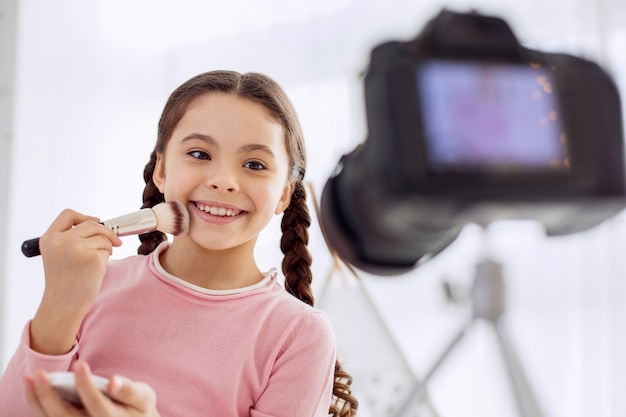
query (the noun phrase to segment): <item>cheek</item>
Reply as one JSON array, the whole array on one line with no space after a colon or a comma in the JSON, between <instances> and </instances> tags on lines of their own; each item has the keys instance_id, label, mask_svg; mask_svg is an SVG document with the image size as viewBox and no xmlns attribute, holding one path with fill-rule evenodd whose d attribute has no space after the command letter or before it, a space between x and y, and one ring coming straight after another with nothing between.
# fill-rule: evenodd
<instances>
[{"instance_id":1,"label":"cheek","mask_svg":"<svg viewBox=\"0 0 626 417\"><path fill-rule=\"evenodd\" d=\"M260 187L254 187L254 189L248 191L248 194L252 200L253 200L257 210L262 211L269 216L275 214L274 212L279 200L280 195L273 191L269 193L268 189L275 190L275 185L271 188L258 186Z\"/></svg>"},{"instance_id":2,"label":"cheek","mask_svg":"<svg viewBox=\"0 0 626 417\"><path fill-rule=\"evenodd\" d=\"M177 174L178 170L173 169L165 182L164 187L164 192L166 199L178 198L179 196L188 192L194 183L194 179L189 175L185 175Z\"/></svg>"}]
</instances>

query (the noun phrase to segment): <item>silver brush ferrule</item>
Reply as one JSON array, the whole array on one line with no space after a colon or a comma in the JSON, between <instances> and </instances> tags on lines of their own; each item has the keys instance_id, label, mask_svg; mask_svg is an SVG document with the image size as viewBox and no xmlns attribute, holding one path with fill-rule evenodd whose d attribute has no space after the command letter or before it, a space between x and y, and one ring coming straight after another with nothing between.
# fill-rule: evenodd
<instances>
[{"instance_id":1,"label":"silver brush ferrule","mask_svg":"<svg viewBox=\"0 0 626 417\"><path fill-rule=\"evenodd\" d=\"M110 219L102 222L102 224L115 232L119 236L123 236L146 233L155 230L157 226L157 219L152 209L146 208L138 211Z\"/></svg>"}]
</instances>

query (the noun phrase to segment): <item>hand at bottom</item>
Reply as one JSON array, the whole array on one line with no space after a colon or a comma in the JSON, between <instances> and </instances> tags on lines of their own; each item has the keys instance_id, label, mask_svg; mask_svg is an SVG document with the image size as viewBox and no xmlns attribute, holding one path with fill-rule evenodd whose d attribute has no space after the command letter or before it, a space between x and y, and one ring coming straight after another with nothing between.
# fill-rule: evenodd
<instances>
[{"instance_id":1,"label":"hand at bottom","mask_svg":"<svg viewBox=\"0 0 626 417\"><path fill-rule=\"evenodd\" d=\"M159 417L156 407L156 395L153 389L145 383L135 382L120 376L115 376L110 379L107 391L109 395L114 401L106 397L94 384L91 379L92 374L86 362L80 360L75 363L73 369L75 376L77 390L85 409L80 409L62 400L54 390L43 371L38 371L35 376L26 378L26 393L28 404L37 417Z\"/></svg>"}]
</instances>

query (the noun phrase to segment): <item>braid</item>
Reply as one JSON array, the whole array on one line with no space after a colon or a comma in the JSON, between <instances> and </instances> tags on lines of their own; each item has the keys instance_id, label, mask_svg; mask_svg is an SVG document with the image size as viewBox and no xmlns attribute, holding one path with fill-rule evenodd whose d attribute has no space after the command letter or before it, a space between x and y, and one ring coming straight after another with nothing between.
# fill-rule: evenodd
<instances>
[{"instance_id":1,"label":"braid","mask_svg":"<svg viewBox=\"0 0 626 417\"><path fill-rule=\"evenodd\" d=\"M283 273L285 277L285 286L287 291L309 305L314 306L314 298L311 286L312 278L311 264L312 258L307 246L309 238L308 229L311 224L311 220L308 208L306 204L306 192L301 179L295 185L290 204L284 212L281 227L283 234L281 241L281 250L284 255L282 266ZM329 412L334 417L350 417L355 416L358 405L357 399L351 395L351 388L352 378L342 367L339 361L336 361L334 374L333 399Z\"/></svg>"},{"instance_id":2,"label":"braid","mask_svg":"<svg viewBox=\"0 0 626 417\"><path fill-rule=\"evenodd\" d=\"M302 301L312 306L314 302L314 296L311 288L312 276L311 266L312 258L307 246L309 239L308 227L312 224L306 203L306 192L300 180L295 185L290 204L284 212L281 227L283 233L281 241L281 250L284 255L282 267L285 278L285 286L287 291Z\"/></svg>"},{"instance_id":3,"label":"braid","mask_svg":"<svg viewBox=\"0 0 626 417\"><path fill-rule=\"evenodd\" d=\"M334 398L330 408L329 413L332 417L351 417L355 416L358 408L358 401L355 397L351 395L351 390L352 378L343 368L340 362L336 360L335 367L333 394Z\"/></svg>"},{"instance_id":4,"label":"braid","mask_svg":"<svg viewBox=\"0 0 626 417\"><path fill-rule=\"evenodd\" d=\"M164 196L155 185L152 178L156 166L157 152L153 151L150 157L150 161L146 165L144 169L144 180L146 184L143 194L143 204L141 208L151 208L160 203L165 201ZM162 242L167 240L167 236L162 232L156 230L151 232L139 235L139 237L141 244L137 252L142 255L146 255L150 253Z\"/></svg>"}]
</instances>

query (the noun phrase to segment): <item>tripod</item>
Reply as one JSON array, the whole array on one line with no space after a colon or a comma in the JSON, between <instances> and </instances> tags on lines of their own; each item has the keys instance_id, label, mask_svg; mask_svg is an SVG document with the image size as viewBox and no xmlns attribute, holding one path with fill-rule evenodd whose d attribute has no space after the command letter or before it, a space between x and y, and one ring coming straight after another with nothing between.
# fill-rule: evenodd
<instances>
[{"instance_id":1,"label":"tripod","mask_svg":"<svg viewBox=\"0 0 626 417\"><path fill-rule=\"evenodd\" d=\"M413 373L407 371L410 367L404 356L400 355L401 368L409 374L404 376L414 385L406 391L405 401L392 411L392 417L407 417L415 415L416 407L424 407L427 412L434 417L439 415L430 400L427 390L427 383L454 348L459 344L477 320L484 320L488 322L495 332L502 355L515 397L520 417L543 417L512 344L507 335L501 320L505 312L505 287L502 264L498 263L485 258L477 264L471 293L472 311L472 318L460 330L439 356L423 378L419 381ZM382 319L365 289L361 285L360 292L373 315L373 321L380 323L388 341L389 349L397 353L400 349L384 324ZM333 265L326 280L327 284L333 274L342 270L342 263L359 283L358 273L350 264L340 259L337 253L331 246L322 230L324 239L333 260ZM320 221L320 209L312 184L306 184L310 190L317 219ZM326 285L320 298L323 299L328 285Z\"/></svg>"},{"instance_id":2,"label":"tripod","mask_svg":"<svg viewBox=\"0 0 626 417\"><path fill-rule=\"evenodd\" d=\"M425 396L427 383L452 350L461 342L466 334L470 331L477 320L485 320L494 331L515 398L520 417L542 417L543 415L531 389L512 342L509 338L501 320L505 312L505 285L502 264L488 259L483 259L477 264L473 284L471 288L472 318L460 330L442 352L421 381L415 384L407 400L395 415L395 417L403 417L410 409L414 400Z\"/></svg>"}]
</instances>

